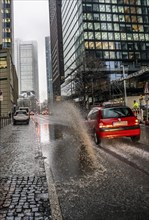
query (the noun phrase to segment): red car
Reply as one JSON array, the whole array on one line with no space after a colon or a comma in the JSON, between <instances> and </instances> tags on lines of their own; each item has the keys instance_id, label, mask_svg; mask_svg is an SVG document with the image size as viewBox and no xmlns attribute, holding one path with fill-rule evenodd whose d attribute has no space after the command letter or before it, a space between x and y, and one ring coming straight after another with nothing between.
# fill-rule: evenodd
<instances>
[{"instance_id":1,"label":"red car","mask_svg":"<svg viewBox=\"0 0 149 220\"><path fill-rule=\"evenodd\" d=\"M129 137L131 138L133 142L135 142L139 141L140 137L140 128L139 121L130 108L125 106L118 106L110 107L106 106L108 107L96 107L92 108L87 117L87 123L90 129L94 136L95 143L98 144L100 143L102 138L112 138L125 137Z\"/></svg>"}]
</instances>

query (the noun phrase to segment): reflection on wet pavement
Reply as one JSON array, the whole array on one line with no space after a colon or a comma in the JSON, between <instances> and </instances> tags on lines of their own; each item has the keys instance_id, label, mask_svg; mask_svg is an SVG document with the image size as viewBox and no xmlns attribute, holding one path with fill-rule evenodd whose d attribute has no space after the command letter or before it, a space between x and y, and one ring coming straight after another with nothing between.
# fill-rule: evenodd
<instances>
[{"instance_id":1,"label":"reflection on wet pavement","mask_svg":"<svg viewBox=\"0 0 149 220\"><path fill-rule=\"evenodd\" d=\"M39 140L40 138L40 143L44 143L42 144L48 143L57 139L59 139L63 138L63 133L62 131L64 130L65 126L61 125L55 125L43 124L39 125L36 121L35 123L36 130Z\"/></svg>"},{"instance_id":2,"label":"reflection on wet pavement","mask_svg":"<svg viewBox=\"0 0 149 220\"><path fill-rule=\"evenodd\" d=\"M36 125L36 130L38 137L39 138L41 143L49 143L50 139L49 137L49 133L48 124L44 124L40 126L39 127L37 122L35 125Z\"/></svg>"}]
</instances>

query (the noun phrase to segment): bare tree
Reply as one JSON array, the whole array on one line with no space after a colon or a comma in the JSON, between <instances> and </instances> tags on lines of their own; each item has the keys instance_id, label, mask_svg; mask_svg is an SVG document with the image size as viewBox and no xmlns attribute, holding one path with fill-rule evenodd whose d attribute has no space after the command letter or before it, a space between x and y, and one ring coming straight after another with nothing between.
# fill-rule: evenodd
<instances>
[{"instance_id":1,"label":"bare tree","mask_svg":"<svg viewBox=\"0 0 149 220\"><path fill-rule=\"evenodd\" d=\"M95 98L99 100L101 96L101 94L106 92L107 95L108 87L107 89L108 83L107 84L108 77L105 71L103 71L104 67L104 62L94 55L89 53L89 54L86 55L85 58L82 63L83 69L79 69L75 75L74 80L73 78L74 86L74 92L76 96L80 97L80 101L82 101L82 105L85 106L87 106L88 105L90 100L92 100L91 103L93 106L95 103Z\"/></svg>"}]
</instances>

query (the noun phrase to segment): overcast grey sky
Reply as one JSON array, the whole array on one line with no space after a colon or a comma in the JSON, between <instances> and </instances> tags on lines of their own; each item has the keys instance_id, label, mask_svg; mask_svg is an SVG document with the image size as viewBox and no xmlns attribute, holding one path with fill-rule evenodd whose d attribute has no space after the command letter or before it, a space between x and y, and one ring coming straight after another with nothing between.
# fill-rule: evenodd
<instances>
[{"instance_id":1,"label":"overcast grey sky","mask_svg":"<svg viewBox=\"0 0 149 220\"><path fill-rule=\"evenodd\" d=\"M37 41L38 45L38 56L39 78L39 82L40 98L41 102L47 98L47 92L46 71L45 50L45 36L49 36L49 19L48 4L48 0L14 0L14 37L20 39L24 41L28 40L30 41L34 40Z\"/></svg>"}]
</instances>

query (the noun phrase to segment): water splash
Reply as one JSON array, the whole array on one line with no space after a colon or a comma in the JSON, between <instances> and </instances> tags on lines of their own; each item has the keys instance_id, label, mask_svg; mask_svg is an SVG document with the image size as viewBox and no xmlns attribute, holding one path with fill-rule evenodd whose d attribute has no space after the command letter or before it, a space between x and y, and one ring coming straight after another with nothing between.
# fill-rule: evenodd
<instances>
[{"instance_id":1,"label":"water splash","mask_svg":"<svg viewBox=\"0 0 149 220\"><path fill-rule=\"evenodd\" d=\"M93 148L93 144L91 139L89 135L88 134L87 129L85 125L85 122L81 114L81 111L72 103L67 101L56 105L54 109L54 114L57 119L59 119L59 121L65 124L70 128L72 132L71 132L77 143L78 141L79 143L78 148L79 152L80 158L79 158L82 164L82 166L88 165L89 166L95 167L96 165L96 158L95 153Z\"/></svg>"}]
</instances>

